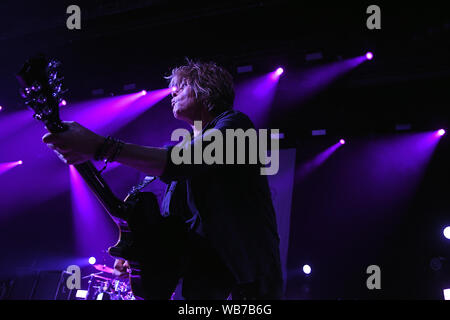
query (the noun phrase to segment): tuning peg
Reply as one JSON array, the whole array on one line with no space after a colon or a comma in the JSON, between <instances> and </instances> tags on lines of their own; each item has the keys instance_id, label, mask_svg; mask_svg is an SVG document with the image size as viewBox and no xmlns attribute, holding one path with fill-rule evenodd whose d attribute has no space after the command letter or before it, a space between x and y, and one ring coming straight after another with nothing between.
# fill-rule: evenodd
<instances>
[{"instance_id":1,"label":"tuning peg","mask_svg":"<svg viewBox=\"0 0 450 320\"><path fill-rule=\"evenodd\" d=\"M50 77L49 80L49 84L53 86L57 84L62 82L64 79L64 77L56 78L56 76L54 77Z\"/></svg>"},{"instance_id":2,"label":"tuning peg","mask_svg":"<svg viewBox=\"0 0 450 320\"><path fill-rule=\"evenodd\" d=\"M21 88L19 92L22 98L27 98L29 95L31 91L31 89L27 87L26 87L22 89Z\"/></svg>"},{"instance_id":3,"label":"tuning peg","mask_svg":"<svg viewBox=\"0 0 450 320\"><path fill-rule=\"evenodd\" d=\"M36 92L40 91L42 87L41 86L38 82L34 82L32 86L31 85L31 90L35 92Z\"/></svg>"},{"instance_id":4,"label":"tuning peg","mask_svg":"<svg viewBox=\"0 0 450 320\"><path fill-rule=\"evenodd\" d=\"M43 104L47 102L47 98L45 96L41 95L40 94L36 100L38 103Z\"/></svg>"},{"instance_id":5,"label":"tuning peg","mask_svg":"<svg viewBox=\"0 0 450 320\"><path fill-rule=\"evenodd\" d=\"M57 83L59 84L54 84L53 83L52 88L54 92L53 91L53 96L54 96L58 95L61 91L62 87L62 83Z\"/></svg>"},{"instance_id":6,"label":"tuning peg","mask_svg":"<svg viewBox=\"0 0 450 320\"><path fill-rule=\"evenodd\" d=\"M48 64L48 68L53 69L59 67L61 64L61 62L55 59L51 59L53 60L50 60Z\"/></svg>"},{"instance_id":7,"label":"tuning peg","mask_svg":"<svg viewBox=\"0 0 450 320\"><path fill-rule=\"evenodd\" d=\"M57 77L57 72L55 71L50 71L48 75L49 81L49 83L51 83L55 81Z\"/></svg>"}]
</instances>

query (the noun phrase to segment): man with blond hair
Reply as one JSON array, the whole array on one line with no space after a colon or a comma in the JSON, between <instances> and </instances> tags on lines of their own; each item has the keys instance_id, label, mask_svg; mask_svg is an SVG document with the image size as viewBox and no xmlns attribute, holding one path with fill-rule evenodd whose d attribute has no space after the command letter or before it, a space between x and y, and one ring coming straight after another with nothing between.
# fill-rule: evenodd
<instances>
[{"instance_id":1,"label":"man with blond hair","mask_svg":"<svg viewBox=\"0 0 450 320\"><path fill-rule=\"evenodd\" d=\"M139 170L149 175L157 176L168 185L161 207L162 216L176 218L185 225L183 239L179 244L182 254L181 262L171 277L162 279L156 275L154 281L158 281L158 292L149 293L147 299L169 299L181 277L183 283L182 294L185 299L227 299L231 293L233 299L280 299L282 295L282 280L277 225L267 177L260 174L261 165L250 163L238 164L212 163L174 163L172 153L177 146L166 146L162 148L141 146L102 137L74 122L65 122L69 127L68 131L56 134L47 133L43 139L59 156L65 163L74 164L93 159L116 161ZM205 63L188 60L185 65L173 69L168 79L172 88L172 109L175 118L187 122L192 128L190 144L195 145L199 140L203 141L202 148L208 147L208 135L212 129L224 133L228 129L250 129L255 127L246 115L233 109L234 93L232 76L225 69L212 62ZM117 273L124 271L124 261L118 260L115 265ZM222 152L227 153L226 146L234 142L225 140ZM195 126L193 122L201 122L201 128ZM246 151L250 148L246 143Z\"/></svg>"}]
</instances>

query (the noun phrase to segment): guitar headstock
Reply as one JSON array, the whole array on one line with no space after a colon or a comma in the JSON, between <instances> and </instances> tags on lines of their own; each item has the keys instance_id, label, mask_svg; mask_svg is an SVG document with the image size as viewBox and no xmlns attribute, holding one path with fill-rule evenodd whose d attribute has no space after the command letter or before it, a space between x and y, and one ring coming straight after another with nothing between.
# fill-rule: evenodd
<instances>
[{"instance_id":1,"label":"guitar headstock","mask_svg":"<svg viewBox=\"0 0 450 320\"><path fill-rule=\"evenodd\" d=\"M61 63L56 60L47 58L43 55L38 55L26 61L24 65L16 76L20 84L20 94L24 100L26 105L35 112L34 116L36 119L44 122L50 131L62 131L64 126L61 123L59 115L59 107L63 100L62 96L67 90L62 90L63 82L63 78L59 75L57 70Z\"/></svg>"}]
</instances>

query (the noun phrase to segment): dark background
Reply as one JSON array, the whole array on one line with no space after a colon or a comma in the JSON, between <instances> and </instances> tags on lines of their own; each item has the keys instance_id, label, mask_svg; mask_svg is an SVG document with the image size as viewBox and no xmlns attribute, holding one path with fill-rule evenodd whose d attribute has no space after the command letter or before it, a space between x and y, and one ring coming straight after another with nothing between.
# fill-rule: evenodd
<instances>
[{"instance_id":1,"label":"dark background","mask_svg":"<svg viewBox=\"0 0 450 320\"><path fill-rule=\"evenodd\" d=\"M120 94L124 84L136 83L138 89L161 88L167 85L163 77L186 57L217 61L228 69L236 79L269 72L279 65L290 71L361 55L369 50L375 53L374 60L362 64L301 105L284 98L289 94L289 83L281 78L266 127L280 129L285 135L282 146L297 148L297 164L301 163L343 136L362 144L385 134L396 134L395 124L411 123L412 131L429 131L448 127L450 64L450 16L441 3L377 3L381 8L382 30L366 29L366 9L372 2L346 3L270 1L76 1L82 10L82 30L68 31L65 24L68 1L51 1L28 2L7 0L0 4L0 103L3 107L0 117L21 107L14 76L26 58L40 51L63 60L68 102L90 99L92 89L104 88L105 96L111 93ZM423 177L410 202L400 207L364 215L338 205L340 193L334 191L346 185L338 173L347 168L351 150L333 157L311 177L295 184L291 220L287 298L340 299L442 299L442 288L450 287L448 267L449 243L442 240L442 226L450 224L448 196L450 190L448 137L444 136L438 145ZM30 267L43 256L70 256L74 235L70 233L68 194L63 194L17 218L10 216L1 224L2 276L8 280L18 268ZM367 265L378 264L382 270L382 291L368 291L365 285ZM442 269L434 272L430 267L432 257L445 257ZM305 54L321 51L324 59L312 62L305 60ZM307 278L301 273L301 265L307 261L313 266L313 273ZM237 74L236 67L251 64L254 72L249 75ZM327 128L325 137L311 137L311 130ZM0 150L3 160L8 150ZM145 118L135 122L142 125Z\"/></svg>"}]
</instances>

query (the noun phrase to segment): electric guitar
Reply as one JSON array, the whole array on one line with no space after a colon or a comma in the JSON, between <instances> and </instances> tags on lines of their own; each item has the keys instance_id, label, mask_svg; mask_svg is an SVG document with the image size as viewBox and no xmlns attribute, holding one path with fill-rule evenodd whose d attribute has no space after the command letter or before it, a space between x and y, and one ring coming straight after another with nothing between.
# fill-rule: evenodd
<instances>
[{"instance_id":1,"label":"electric guitar","mask_svg":"<svg viewBox=\"0 0 450 320\"><path fill-rule=\"evenodd\" d=\"M88 161L83 163L74 165L75 168L91 189L119 230L119 238L116 244L108 249L109 254L113 257L127 260L130 265L130 281L133 293L136 297L145 298L159 297L159 293L152 293L152 279L156 277L155 272L166 273L178 262L176 252L176 238L169 236L173 232L178 232L171 219L163 218L160 214L159 207L156 196L150 192L140 192L138 188L129 193L124 201L117 198L114 194L92 162ZM59 107L63 100L62 94L68 90L63 90L63 78L58 73L59 61L47 58L43 55L39 55L27 60L16 76L20 85L20 94L29 108L34 112L34 118L44 123L48 131L55 133L66 131L68 127L60 120Z\"/></svg>"}]
</instances>

